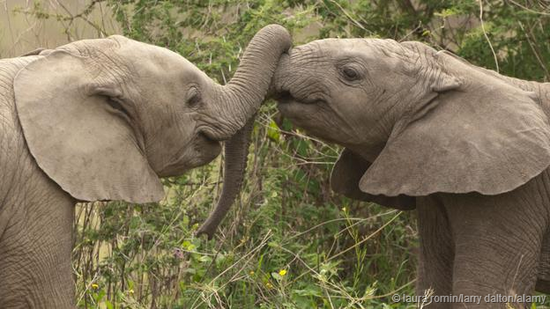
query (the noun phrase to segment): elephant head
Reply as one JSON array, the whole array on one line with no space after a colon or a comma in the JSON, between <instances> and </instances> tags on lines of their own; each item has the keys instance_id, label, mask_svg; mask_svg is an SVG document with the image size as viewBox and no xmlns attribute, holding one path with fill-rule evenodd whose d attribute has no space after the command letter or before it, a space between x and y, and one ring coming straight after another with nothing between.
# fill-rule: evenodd
<instances>
[{"instance_id":1,"label":"elephant head","mask_svg":"<svg viewBox=\"0 0 550 309\"><path fill-rule=\"evenodd\" d=\"M421 43L374 39L325 39L294 48L283 57L274 79L281 113L313 135L346 147L334 168L331 178L331 185L334 190L352 198L371 201L401 209L415 208L415 196L423 196L438 192L457 193L475 192L492 195L510 191L520 186L546 169L550 163L550 134L548 120L535 93L524 90L498 75L476 67L445 52L439 52Z\"/></svg>"},{"instance_id":2,"label":"elephant head","mask_svg":"<svg viewBox=\"0 0 550 309\"><path fill-rule=\"evenodd\" d=\"M139 203L158 201L163 198L164 192L159 177L180 175L187 170L208 163L221 152L220 141L228 140L226 164L225 184L220 204L229 206L239 190L246 156L247 132L245 125L257 111L266 94L280 57L290 46L291 38L282 26L270 25L261 30L250 43L232 80L225 87L217 84L183 57L167 49L139 42L117 35L104 39L82 40L51 50L40 51L36 59L19 72L14 82L16 108L28 147L41 169L65 191L78 200L86 201L105 200L120 200Z\"/></svg>"}]
</instances>

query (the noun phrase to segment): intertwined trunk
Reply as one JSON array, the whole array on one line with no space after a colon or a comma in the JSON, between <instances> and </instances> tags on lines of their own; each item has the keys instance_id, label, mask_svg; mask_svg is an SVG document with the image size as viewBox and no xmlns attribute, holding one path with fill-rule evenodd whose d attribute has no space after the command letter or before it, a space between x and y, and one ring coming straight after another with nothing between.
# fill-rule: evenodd
<instances>
[{"instance_id":1,"label":"intertwined trunk","mask_svg":"<svg viewBox=\"0 0 550 309\"><path fill-rule=\"evenodd\" d=\"M256 34L246 49L240 65L231 81L226 85L218 89L218 102L213 106L209 116L219 121L217 128L224 128L223 133L219 130L210 132L213 137L220 140L232 137L226 142L225 149L224 183L220 200L207 220L198 230L198 234L207 234L211 239L217 227L226 215L240 191L245 173L247 153L250 142L250 135L253 125L253 117L257 112L267 93L280 58L291 46L291 37L286 29L277 25L270 25L265 27Z\"/></svg>"}]
</instances>

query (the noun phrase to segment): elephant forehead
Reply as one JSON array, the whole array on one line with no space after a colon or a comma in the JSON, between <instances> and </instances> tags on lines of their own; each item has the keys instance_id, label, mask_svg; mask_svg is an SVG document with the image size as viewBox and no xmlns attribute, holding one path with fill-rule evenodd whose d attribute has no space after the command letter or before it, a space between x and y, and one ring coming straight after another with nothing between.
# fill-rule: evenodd
<instances>
[{"instance_id":1,"label":"elephant forehead","mask_svg":"<svg viewBox=\"0 0 550 309\"><path fill-rule=\"evenodd\" d=\"M396 41L389 39L367 38L356 38L338 39L330 38L328 39L323 39L314 41L295 48L297 50L307 49L310 51L314 51L320 55L324 55L328 57L334 56L336 54L343 52L355 50L365 53L370 50L389 51L398 51L404 48Z\"/></svg>"},{"instance_id":2,"label":"elephant forehead","mask_svg":"<svg viewBox=\"0 0 550 309\"><path fill-rule=\"evenodd\" d=\"M124 44L117 52L121 59L121 62L126 63L130 70L138 74L142 78L155 78L158 83L165 83L174 80L181 82L181 79L192 77L193 78L204 78L206 75L184 57L176 53L165 48L134 41L130 41L128 44Z\"/></svg>"}]
</instances>

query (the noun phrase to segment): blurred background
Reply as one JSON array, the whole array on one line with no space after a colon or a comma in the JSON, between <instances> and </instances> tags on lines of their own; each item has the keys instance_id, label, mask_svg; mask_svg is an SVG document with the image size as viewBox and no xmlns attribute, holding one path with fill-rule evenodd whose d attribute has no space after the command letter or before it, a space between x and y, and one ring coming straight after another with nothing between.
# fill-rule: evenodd
<instances>
[{"instance_id":1,"label":"blurred background","mask_svg":"<svg viewBox=\"0 0 550 309\"><path fill-rule=\"evenodd\" d=\"M1 0L0 5L0 57L4 58L17 56L40 47L52 48L75 40L100 37L122 32L106 2L98 1L72 0L52 1L7 0Z\"/></svg>"},{"instance_id":2,"label":"blurred background","mask_svg":"<svg viewBox=\"0 0 550 309\"><path fill-rule=\"evenodd\" d=\"M369 203L353 201L331 192L328 180L332 166L340 151L339 147L310 138L279 115L273 102L263 106L255 126L245 187L241 197L213 241L194 237L194 232L217 200L220 190L221 159L178 178L164 179L169 195L160 204L132 205L118 202L83 204L76 208L73 262L79 308L415 308L412 304L391 303L393 293L414 295L417 237L414 213L401 212ZM475 64L523 79L550 82L550 2L542 0L465 0L461 1L401 0L178 0L172 1L150 0L0 0L0 57L14 57L39 47L51 48L76 40L118 34L171 49L181 54L222 84L231 77L248 42L261 27L271 23L282 24L292 32L295 44L328 37L375 37L421 41L438 49L447 49ZM532 308L541 308L543 304L534 304Z\"/></svg>"}]
</instances>

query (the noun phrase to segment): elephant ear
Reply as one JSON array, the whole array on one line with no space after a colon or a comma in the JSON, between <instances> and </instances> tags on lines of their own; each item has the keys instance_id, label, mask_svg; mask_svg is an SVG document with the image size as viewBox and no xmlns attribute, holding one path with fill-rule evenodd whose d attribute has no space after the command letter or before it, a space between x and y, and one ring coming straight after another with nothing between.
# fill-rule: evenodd
<instances>
[{"instance_id":1,"label":"elephant ear","mask_svg":"<svg viewBox=\"0 0 550 309\"><path fill-rule=\"evenodd\" d=\"M402 195L394 197L390 197L382 195L373 195L363 192L359 188L359 183L363 175L372 164L350 150L346 148L342 152L332 171L331 178L331 186L334 191L350 198L363 201L374 202L381 205L402 210L410 210L415 209L415 198L408 196Z\"/></svg>"},{"instance_id":2,"label":"elephant ear","mask_svg":"<svg viewBox=\"0 0 550 309\"><path fill-rule=\"evenodd\" d=\"M450 60L453 72L463 72L464 84L454 89L447 87L417 113L398 124L392 133L385 147L362 177L360 183L360 188L363 192L376 195L397 196L403 194L410 196L422 196L437 192L457 193L476 192L487 195L494 195L510 191L522 185L545 170L550 165L550 137L548 120L534 94L526 92L456 60Z\"/></svg>"},{"instance_id":3,"label":"elephant ear","mask_svg":"<svg viewBox=\"0 0 550 309\"><path fill-rule=\"evenodd\" d=\"M14 84L15 98L17 112L29 150L42 170L64 190L76 199L85 201L106 200L121 200L138 203L158 201L164 197L162 184L148 163L140 144L140 137L129 117L124 117L121 112L112 105L112 100L120 94L118 83L110 81L113 72L102 72L101 68L88 57L83 57L58 49L33 62L17 74Z\"/></svg>"}]
</instances>

